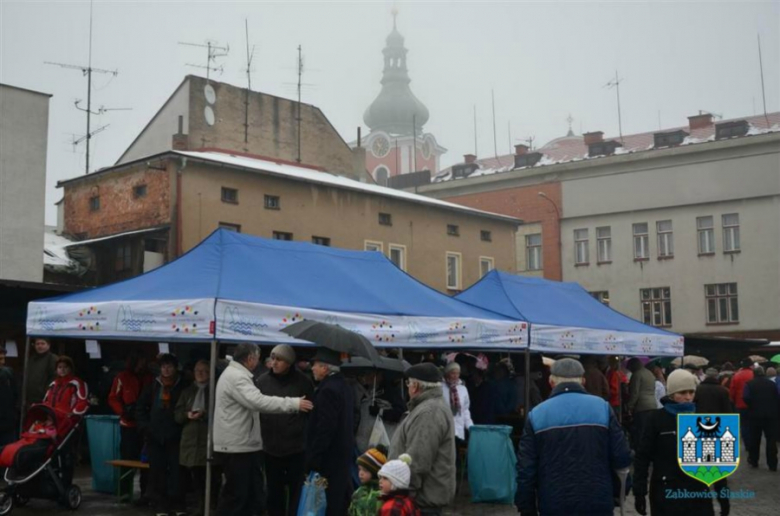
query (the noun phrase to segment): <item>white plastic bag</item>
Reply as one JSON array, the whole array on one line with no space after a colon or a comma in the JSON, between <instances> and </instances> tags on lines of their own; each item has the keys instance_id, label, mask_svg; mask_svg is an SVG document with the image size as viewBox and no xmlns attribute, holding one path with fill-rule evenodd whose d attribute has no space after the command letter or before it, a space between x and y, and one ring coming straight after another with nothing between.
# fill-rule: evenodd
<instances>
[{"instance_id":1,"label":"white plastic bag","mask_svg":"<svg viewBox=\"0 0 780 516\"><path fill-rule=\"evenodd\" d=\"M389 450L390 444L390 440L389 438L380 414L376 418L372 431L369 438L369 447L374 447L380 444L388 448Z\"/></svg>"}]
</instances>

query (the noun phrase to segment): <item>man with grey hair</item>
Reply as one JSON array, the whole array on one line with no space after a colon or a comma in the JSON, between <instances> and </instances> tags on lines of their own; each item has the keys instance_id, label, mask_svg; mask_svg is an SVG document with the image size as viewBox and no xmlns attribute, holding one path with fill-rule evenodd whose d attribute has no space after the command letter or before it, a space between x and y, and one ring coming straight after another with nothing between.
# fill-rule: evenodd
<instances>
[{"instance_id":1,"label":"man with grey hair","mask_svg":"<svg viewBox=\"0 0 780 516\"><path fill-rule=\"evenodd\" d=\"M252 373L259 363L260 351L256 344L243 343L238 345L233 355L233 359L220 377L217 384L213 431L214 435L214 448L223 466L225 480L218 508L219 516L251 516L256 510L256 490L261 488L263 479L258 474L261 470L263 444L258 413L284 413L307 412L313 408L312 402L302 398L278 397L266 396L254 385Z\"/></svg>"},{"instance_id":2,"label":"man with grey hair","mask_svg":"<svg viewBox=\"0 0 780 516\"><path fill-rule=\"evenodd\" d=\"M631 463L630 451L618 422L608 403L599 397L588 394L583 387L584 368L576 359L564 358L555 362L551 369L550 383L553 389L550 397L529 413L519 445L517 488L515 503L522 516L534 516L538 514L579 514L586 508L593 515L612 515L614 510L613 471L628 468Z\"/></svg>"},{"instance_id":3,"label":"man with grey hair","mask_svg":"<svg viewBox=\"0 0 780 516\"><path fill-rule=\"evenodd\" d=\"M456 468L455 425L449 401L444 398L441 384L442 378L441 371L432 363L422 363L410 367L406 372L409 401L409 414L396 431L392 439L388 459L395 459L405 453L412 456L410 489L422 516L433 516L440 515L443 508L454 500L456 488Z\"/></svg>"}]
</instances>

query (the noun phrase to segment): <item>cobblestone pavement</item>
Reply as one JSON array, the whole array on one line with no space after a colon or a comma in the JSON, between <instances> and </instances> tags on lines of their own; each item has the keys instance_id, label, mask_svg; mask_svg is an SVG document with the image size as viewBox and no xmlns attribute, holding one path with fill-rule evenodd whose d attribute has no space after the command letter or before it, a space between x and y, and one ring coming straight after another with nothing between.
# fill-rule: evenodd
<instances>
[{"instance_id":1,"label":"cobblestone pavement","mask_svg":"<svg viewBox=\"0 0 780 516\"><path fill-rule=\"evenodd\" d=\"M745 460L735 473L729 477L729 488L733 491L747 490L755 492L755 497L751 499L733 499L731 516L777 516L780 512L780 473L771 472L767 469L764 459L762 445L762 456L759 469L750 468ZM59 508L54 502L33 500L25 508L18 508L13 511L14 516L42 516L54 513L65 515L70 514L89 516L119 515L124 516L150 516L153 512L115 503L115 498L109 495L93 492L90 487L89 470L77 471L76 480L83 492L83 500L81 508L75 513ZM488 504L470 504L467 485L465 481L463 492L452 506L443 511L445 515L480 516L506 516L519 514L513 506ZM638 516L633 507L633 497L629 496L625 516ZM716 502L715 501L716 515L720 513ZM616 509L614 515L619 516L620 511Z\"/></svg>"}]
</instances>

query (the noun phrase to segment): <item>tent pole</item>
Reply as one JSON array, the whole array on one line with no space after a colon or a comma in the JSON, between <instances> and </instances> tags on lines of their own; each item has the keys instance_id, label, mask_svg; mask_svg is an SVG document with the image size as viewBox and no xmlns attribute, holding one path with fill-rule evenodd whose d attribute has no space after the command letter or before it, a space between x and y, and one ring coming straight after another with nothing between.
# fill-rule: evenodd
<instances>
[{"instance_id":1,"label":"tent pole","mask_svg":"<svg viewBox=\"0 0 780 516\"><path fill-rule=\"evenodd\" d=\"M524 417L527 418L530 411L530 387L531 383L530 374L530 347L525 348L525 370L524 407L525 412Z\"/></svg>"},{"instance_id":2,"label":"tent pole","mask_svg":"<svg viewBox=\"0 0 780 516\"><path fill-rule=\"evenodd\" d=\"M21 401L21 412L19 424L19 436L24 430L23 426L24 424L24 415L26 412L27 395L28 373L30 354L30 347L31 337L26 336L24 355Z\"/></svg>"},{"instance_id":3,"label":"tent pole","mask_svg":"<svg viewBox=\"0 0 780 516\"><path fill-rule=\"evenodd\" d=\"M206 478L205 485L205 493L204 516L210 516L211 506L212 465L213 459L213 430L215 403L216 370L217 352L217 340L212 340L210 344L210 357L209 400L207 442Z\"/></svg>"}]
</instances>

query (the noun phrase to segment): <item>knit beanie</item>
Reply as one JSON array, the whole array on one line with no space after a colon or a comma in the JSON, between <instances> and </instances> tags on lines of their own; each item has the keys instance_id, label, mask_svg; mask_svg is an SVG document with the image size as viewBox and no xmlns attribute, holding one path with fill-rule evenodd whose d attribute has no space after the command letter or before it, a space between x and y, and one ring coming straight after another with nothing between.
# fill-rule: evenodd
<instances>
[{"instance_id":1,"label":"knit beanie","mask_svg":"<svg viewBox=\"0 0 780 516\"><path fill-rule=\"evenodd\" d=\"M688 371L683 369L677 369L670 374L667 379L666 386L667 394L671 395L678 392L687 391L695 391L697 386L695 376Z\"/></svg>"},{"instance_id":2,"label":"knit beanie","mask_svg":"<svg viewBox=\"0 0 780 516\"><path fill-rule=\"evenodd\" d=\"M368 450L357 459L357 464L361 466L371 473L376 480L379 471L387 461L387 448L381 445Z\"/></svg>"},{"instance_id":3,"label":"knit beanie","mask_svg":"<svg viewBox=\"0 0 780 516\"><path fill-rule=\"evenodd\" d=\"M413 459L407 454L401 454L397 460L392 460L385 463L379 471L378 476L381 478L385 478L390 481L393 486L394 490L401 490L409 488L411 473L409 466Z\"/></svg>"},{"instance_id":4,"label":"knit beanie","mask_svg":"<svg viewBox=\"0 0 780 516\"><path fill-rule=\"evenodd\" d=\"M296 359L296 354L292 347L286 344L281 344L274 347L271 352L271 357L276 357L280 359L289 364L294 364Z\"/></svg>"}]
</instances>

